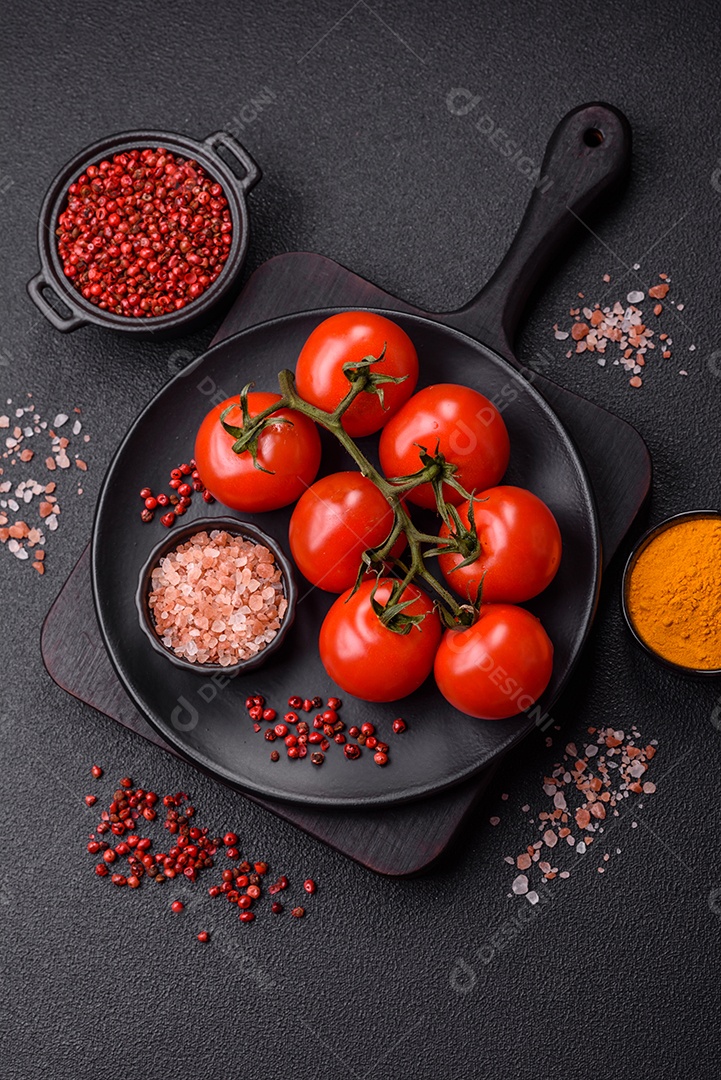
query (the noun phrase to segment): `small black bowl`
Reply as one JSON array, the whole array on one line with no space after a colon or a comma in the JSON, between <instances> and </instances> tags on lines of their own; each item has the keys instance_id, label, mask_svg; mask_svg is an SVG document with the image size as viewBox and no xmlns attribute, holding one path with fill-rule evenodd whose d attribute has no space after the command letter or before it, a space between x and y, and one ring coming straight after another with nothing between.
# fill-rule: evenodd
<instances>
[{"instance_id":1,"label":"small black bowl","mask_svg":"<svg viewBox=\"0 0 721 1080\"><path fill-rule=\"evenodd\" d=\"M261 171L243 146L227 132L216 132L200 142L179 134L149 130L137 130L109 136L85 148L63 167L48 188L39 216L38 241L41 271L28 282L27 289L33 301L55 328L62 332L70 332L88 323L141 336L170 335L200 324L209 315L211 308L227 294L237 280L243 265L249 240L249 229L246 195L261 178ZM219 276L202 295L177 312L150 318L122 316L104 311L86 300L65 275L58 251L56 232L59 216L67 205L69 185L91 165L122 151L162 147L177 155L197 161L211 177L222 185L231 215L233 230L229 256ZM226 157L221 157L217 149L222 148Z\"/></svg>"},{"instance_id":2,"label":"small black bowl","mask_svg":"<svg viewBox=\"0 0 721 1080\"><path fill-rule=\"evenodd\" d=\"M263 664L269 655L279 648L285 638L294 618L297 599L297 589L292 566L278 542L254 525L231 517L204 517L171 529L168 535L155 547L141 570L136 595L136 603L141 626L154 649L180 668L203 675L219 672L231 676L257 668ZM288 607L275 638L255 656L232 665L192 663L178 656L163 644L155 628L155 623L147 602L153 570L164 556L200 531L224 530L234 535L262 544L271 550L281 571L285 597L288 603Z\"/></svg>"},{"instance_id":3,"label":"small black bowl","mask_svg":"<svg viewBox=\"0 0 721 1080\"><path fill-rule=\"evenodd\" d=\"M658 535L681 522L709 518L721 518L721 510L696 510L683 512L669 517L652 528L643 535L631 552L625 566L622 581L622 609L627 625L635 639L645 652L666 668L685 675L705 677L717 677L721 675L721 669L699 669L680 665L660 655L646 642L635 627L628 605L628 591L634 566L639 556Z\"/></svg>"}]
</instances>

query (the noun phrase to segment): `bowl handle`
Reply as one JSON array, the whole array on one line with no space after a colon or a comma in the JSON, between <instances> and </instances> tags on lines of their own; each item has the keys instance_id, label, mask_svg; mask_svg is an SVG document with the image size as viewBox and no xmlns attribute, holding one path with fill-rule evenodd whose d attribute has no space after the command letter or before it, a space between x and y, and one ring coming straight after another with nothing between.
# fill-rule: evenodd
<instances>
[{"instance_id":1,"label":"bowl handle","mask_svg":"<svg viewBox=\"0 0 721 1080\"><path fill-rule=\"evenodd\" d=\"M32 300L41 312L56 329L62 332L70 332L86 324L86 319L72 310L69 301L57 293L41 271L27 283L27 290ZM44 294L45 289L50 290L71 313L65 317L49 303Z\"/></svg>"},{"instance_id":2,"label":"bowl handle","mask_svg":"<svg viewBox=\"0 0 721 1080\"><path fill-rule=\"evenodd\" d=\"M205 138L203 144L206 149L217 154L217 147L222 146L241 165L245 175L237 176L239 184L244 193L248 193L261 178L262 173L260 168L247 151L229 132L219 131Z\"/></svg>"}]
</instances>

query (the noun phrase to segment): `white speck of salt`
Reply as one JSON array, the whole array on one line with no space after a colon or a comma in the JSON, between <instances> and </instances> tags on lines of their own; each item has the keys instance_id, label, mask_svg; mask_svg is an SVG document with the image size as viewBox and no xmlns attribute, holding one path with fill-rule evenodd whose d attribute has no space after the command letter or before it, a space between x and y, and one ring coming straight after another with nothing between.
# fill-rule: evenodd
<instances>
[{"instance_id":1,"label":"white speck of salt","mask_svg":"<svg viewBox=\"0 0 721 1080\"><path fill-rule=\"evenodd\" d=\"M56 415L56 416L53 422L53 427L57 428L63 426L67 422L68 418L67 414L60 413Z\"/></svg>"},{"instance_id":2,"label":"white speck of salt","mask_svg":"<svg viewBox=\"0 0 721 1080\"><path fill-rule=\"evenodd\" d=\"M585 854L587 849L586 845L584 841L580 841L576 846L576 851L580 854Z\"/></svg>"},{"instance_id":3,"label":"white speck of salt","mask_svg":"<svg viewBox=\"0 0 721 1080\"><path fill-rule=\"evenodd\" d=\"M512 884L512 890L515 895L525 895L528 891L528 879L526 875L522 874L515 878Z\"/></svg>"},{"instance_id":4,"label":"white speck of salt","mask_svg":"<svg viewBox=\"0 0 721 1080\"><path fill-rule=\"evenodd\" d=\"M80 420L76 420L73 425L72 431L73 435L79 434L82 429L82 424Z\"/></svg>"},{"instance_id":5,"label":"white speck of salt","mask_svg":"<svg viewBox=\"0 0 721 1080\"><path fill-rule=\"evenodd\" d=\"M636 829L638 825L638 823L634 821L634 822L631 823L631 827L632 829Z\"/></svg>"},{"instance_id":6,"label":"white speck of salt","mask_svg":"<svg viewBox=\"0 0 721 1080\"><path fill-rule=\"evenodd\" d=\"M525 813L529 812L530 808L531 807L527 804L523 806L522 805L521 809L523 813Z\"/></svg>"},{"instance_id":7,"label":"white speck of salt","mask_svg":"<svg viewBox=\"0 0 721 1080\"><path fill-rule=\"evenodd\" d=\"M630 304L635 304L639 303L643 301L645 297L644 293L640 291L631 291L627 296L627 302Z\"/></svg>"},{"instance_id":8,"label":"white speck of salt","mask_svg":"<svg viewBox=\"0 0 721 1080\"><path fill-rule=\"evenodd\" d=\"M529 891L526 896L526 900L533 905L537 904L539 901L539 897L537 891Z\"/></svg>"}]
</instances>

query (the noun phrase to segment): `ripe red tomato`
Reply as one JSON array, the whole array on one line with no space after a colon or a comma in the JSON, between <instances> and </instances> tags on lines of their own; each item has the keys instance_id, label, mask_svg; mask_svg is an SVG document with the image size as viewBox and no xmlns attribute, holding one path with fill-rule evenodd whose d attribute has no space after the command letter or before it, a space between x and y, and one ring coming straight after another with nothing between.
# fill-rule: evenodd
<instances>
[{"instance_id":1,"label":"ripe red tomato","mask_svg":"<svg viewBox=\"0 0 721 1080\"><path fill-rule=\"evenodd\" d=\"M439 690L450 704L460 711L474 717L491 720L513 716L530 708L545 690L550 680L553 662L553 646L540 621L524 608L508 604L482 605L478 620L469 629L447 630L436 655L434 671Z\"/></svg>"},{"instance_id":2,"label":"ripe red tomato","mask_svg":"<svg viewBox=\"0 0 721 1080\"><path fill-rule=\"evenodd\" d=\"M289 539L292 555L301 573L314 585L331 592L341 592L352 587L355 583L364 549L380 545L389 535L394 523L393 510L374 483L359 472L334 473L318 480L301 496L293 512L289 527Z\"/></svg>"},{"instance_id":3,"label":"ripe red tomato","mask_svg":"<svg viewBox=\"0 0 721 1080\"><path fill-rule=\"evenodd\" d=\"M457 467L456 478L469 493L491 487L499 482L507 468L510 454L510 444L507 430L501 414L489 399L471 388L453 384L438 384L424 388L412 397L388 423L382 432L379 449L381 465L387 477L392 478L418 473L422 466L419 455L419 444L431 455L438 449L448 461ZM436 503L431 484L423 484L408 494L409 501L426 508L435 509ZM444 484L445 501L458 505L464 501L462 495Z\"/></svg>"},{"instance_id":4,"label":"ripe red tomato","mask_svg":"<svg viewBox=\"0 0 721 1080\"><path fill-rule=\"evenodd\" d=\"M268 473L256 468L249 450L237 455L232 449L235 438L224 430L219 419L224 409L235 402L235 407L225 421L237 427L242 427L242 415L238 398L233 397L215 406L203 420L197 434L194 453L200 477L213 496L227 506L239 511L255 513L277 509L295 501L316 478L321 458L321 444L316 425L305 416L289 409L282 409L271 415L288 419L291 423L275 423L263 429L258 439L258 462ZM248 394L249 415L254 416L281 399L278 394L255 392Z\"/></svg>"},{"instance_id":5,"label":"ripe red tomato","mask_svg":"<svg viewBox=\"0 0 721 1080\"><path fill-rule=\"evenodd\" d=\"M455 570L464 557L455 553L439 556L439 566L448 584L466 599L475 600L483 579L483 601L518 603L531 599L546 588L554 578L560 562L562 545L560 530L552 513L545 503L528 490L513 486L498 486L479 493L474 500L474 516L481 552L476 561ZM469 526L468 501L457 509L464 525ZM447 538L450 530L443 524L440 531L441 538Z\"/></svg>"},{"instance_id":6,"label":"ripe red tomato","mask_svg":"<svg viewBox=\"0 0 721 1080\"><path fill-rule=\"evenodd\" d=\"M389 319L371 312L349 311L329 317L312 332L302 348L296 367L296 385L301 398L326 411L332 411L347 394L351 385L343 371L344 363L358 362L369 356L380 356L385 346L384 360L370 367L371 372L404 378L404 382L382 384L383 406L377 393L361 393L343 416L343 427L353 437L365 436L379 430L413 394L418 378L418 361L415 347L403 329Z\"/></svg>"},{"instance_id":7,"label":"ripe red tomato","mask_svg":"<svg viewBox=\"0 0 721 1080\"><path fill-rule=\"evenodd\" d=\"M365 581L353 596L348 590L338 598L330 609L321 627L319 643L321 659L329 676L347 693L366 701L389 702L404 697L416 690L430 674L442 632L441 621L430 598L413 583L406 588L401 600L416 599L405 613L425 615L422 622L405 634L397 634L383 625L371 607L371 594L376 581ZM392 579L382 579L374 595L381 605L388 599L393 583Z\"/></svg>"}]
</instances>

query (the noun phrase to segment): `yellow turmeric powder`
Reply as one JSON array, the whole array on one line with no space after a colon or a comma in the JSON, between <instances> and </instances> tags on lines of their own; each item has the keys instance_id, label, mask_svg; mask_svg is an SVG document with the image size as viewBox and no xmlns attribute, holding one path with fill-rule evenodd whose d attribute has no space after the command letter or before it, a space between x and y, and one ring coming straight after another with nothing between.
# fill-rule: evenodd
<instances>
[{"instance_id":1,"label":"yellow turmeric powder","mask_svg":"<svg viewBox=\"0 0 721 1080\"><path fill-rule=\"evenodd\" d=\"M711 515L679 520L655 536L640 553L631 567L626 586L626 600L629 616L638 634L648 646L662 657L682 667L705 670L721 670L721 517Z\"/></svg>"}]
</instances>

